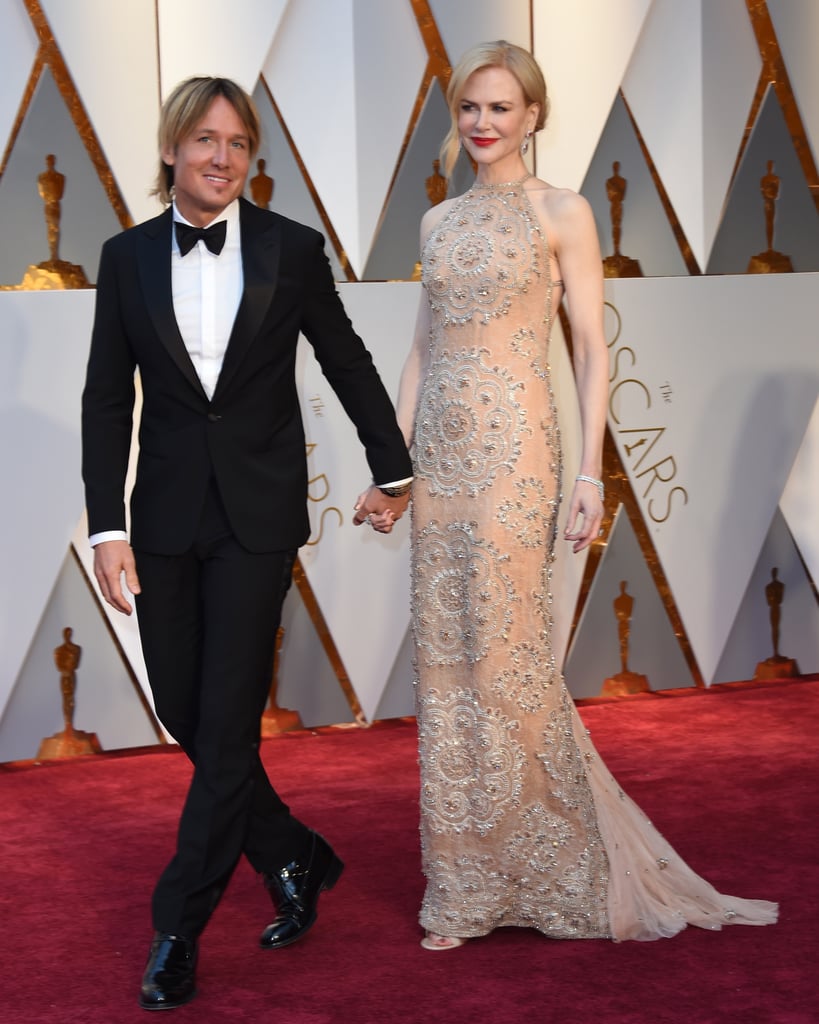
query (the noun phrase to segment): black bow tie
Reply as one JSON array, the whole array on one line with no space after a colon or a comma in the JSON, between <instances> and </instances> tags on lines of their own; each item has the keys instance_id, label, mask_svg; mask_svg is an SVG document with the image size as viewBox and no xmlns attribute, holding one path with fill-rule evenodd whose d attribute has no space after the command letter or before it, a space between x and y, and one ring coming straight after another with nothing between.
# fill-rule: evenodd
<instances>
[{"instance_id":1,"label":"black bow tie","mask_svg":"<svg viewBox=\"0 0 819 1024\"><path fill-rule=\"evenodd\" d=\"M206 228L194 227L176 220L175 225L176 236L180 252L183 257L195 246L198 240L202 239L209 250L216 255L220 253L225 243L227 222L222 220Z\"/></svg>"}]
</instances>

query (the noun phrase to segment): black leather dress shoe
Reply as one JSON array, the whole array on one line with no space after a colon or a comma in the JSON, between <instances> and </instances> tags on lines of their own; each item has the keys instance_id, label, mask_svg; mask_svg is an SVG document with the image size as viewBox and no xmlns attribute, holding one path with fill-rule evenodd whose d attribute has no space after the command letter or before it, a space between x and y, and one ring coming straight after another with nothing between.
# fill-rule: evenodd
<instances>
[{"instance_id":1,"label":"black leather dress shoe","mask_svg":"<svg viewBox=\"0 0 819 1024\"><path fill-rule=\"evenodd\" d=\"M143 1008L150 1010L168 1009L180 1006L190 1001L195 995L195 972L198 952L196 941L184 937L156 931L142 981L140 1003Z\"/></svg>"},{"instance_id":2,"label":"black leather dress shoe","mask_svg":"<svg viewBox=\"0 0 819 1024\"><path fill-rule=\"evenodd\" d=\"M299 940L316 921L318 899L321 892L333 888L343 871L343 864L323 837L311 831L309 847L304 855L297 858L278 871L264 876L265 884L269 891L277 913L273 922L265 929L260 938L260 947L265 948L281 948Z\"/></svg>"}]
</instances>

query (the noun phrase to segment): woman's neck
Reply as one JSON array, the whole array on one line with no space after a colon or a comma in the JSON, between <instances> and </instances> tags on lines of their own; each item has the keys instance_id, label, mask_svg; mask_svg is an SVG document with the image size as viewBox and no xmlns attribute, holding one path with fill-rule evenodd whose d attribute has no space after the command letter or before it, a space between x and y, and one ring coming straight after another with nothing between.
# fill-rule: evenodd
<instances>
[{"instance_id":1,"label":"woman's neck","mask_svg":"<svg viewBox=\"0 0 819 1024\"><path fill-rule=\"evenodd\" d=\"M498 165L479 165L476 177L476 184L490 186L520 181L530 177L531 173L521 160L512 165L508 164Z\"/></svg>"}]
</instances>

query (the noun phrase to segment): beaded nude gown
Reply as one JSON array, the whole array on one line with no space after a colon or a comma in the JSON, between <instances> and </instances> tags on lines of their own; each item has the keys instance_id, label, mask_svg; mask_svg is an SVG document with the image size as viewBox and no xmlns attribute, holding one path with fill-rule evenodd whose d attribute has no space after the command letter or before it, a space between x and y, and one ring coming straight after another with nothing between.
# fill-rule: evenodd
<instances>
[{"instance_id":1,"label":"beaded nude gown","mask_svg":"<svg viewBox=\"0 0 819 1024\"><path fill-rule=\"evenodd\" d=\"M556 284L551 281L548 247L522 182L473 187L450 208L428 238L423 251L423 281L431 307L430 361L417 412L412 519L412 598L421 778L421 831L423 868L428 882L419 920L426 930L448 936L476 937L502 926L530 926L554 938L652 939L675 934L689 924L716 930L729 923L764 924L776 921L776 904L724 896L693 872L620 788L596 752L568 694L551 649L551 573L561 486L561 449L549 373L548 348Z\"/></svg>"}]
</instances>

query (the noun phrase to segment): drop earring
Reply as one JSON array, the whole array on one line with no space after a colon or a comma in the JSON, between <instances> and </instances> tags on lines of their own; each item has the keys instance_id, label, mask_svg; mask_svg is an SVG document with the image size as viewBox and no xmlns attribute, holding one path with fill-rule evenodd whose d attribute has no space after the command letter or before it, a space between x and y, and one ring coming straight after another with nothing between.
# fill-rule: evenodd
<instances>
[{"instance_id":1,"label":"drop earring","mask_svg":"<svg viewBox=\"0 0 819 1024\"><path fill-rule=\"evenodd\" d=\"M529 140L533 134L530 129L526 134L526 135L520 146L520 150L521 156L525 156L528 152L529 148Z\"/></svg>"}]
</instances>

